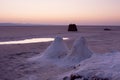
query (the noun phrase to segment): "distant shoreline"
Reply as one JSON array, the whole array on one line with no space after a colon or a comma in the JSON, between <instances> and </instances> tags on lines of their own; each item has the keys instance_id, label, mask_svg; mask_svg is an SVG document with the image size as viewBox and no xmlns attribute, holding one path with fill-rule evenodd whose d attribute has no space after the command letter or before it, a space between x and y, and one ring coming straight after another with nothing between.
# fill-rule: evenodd
<instances>
[{"instance_id":1,"label":"distant shoreline","mask_svg":"<svg viewBox=\"0 0 120 80\"><path fill-rule=\"evenodd\" d=\"M69 26L67 25L6 25L8 26L4 25L0 25L0 27L34 27L32 26L37 27L47 27L50 26L48 27L54 26L58 26L56 27L60 26L62 27L65 26ZM120 26L112 25L76 25L79 27L120 27Z\"/></svg>"},{"instance_id":2,"label":"distant shoreline","mask_svg":"<svg viewBox=\"0 0 120 80\"><path fill-rule=\"evenodd\" d=\"M30 27L31 26L40 27L45 26L43 27L50 26L68 26L70 24L62 25L57 24L59 25L55 24L36 24L22 23L0 23L0 27L12 27L10 26L14 27L18 26L16 27ZM106 25L77 25L76 23L77 26L82 27L114 27L112 26L116 27L120 27L120 25L108 25L110 24Z\"/></svg>"}]
</instances>

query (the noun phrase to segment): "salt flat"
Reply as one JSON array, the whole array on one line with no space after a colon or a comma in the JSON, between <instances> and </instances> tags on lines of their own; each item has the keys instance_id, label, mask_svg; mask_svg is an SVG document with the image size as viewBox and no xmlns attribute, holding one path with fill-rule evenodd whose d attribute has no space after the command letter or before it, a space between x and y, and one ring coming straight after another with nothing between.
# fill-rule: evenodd
<instances>
[{"instance_id":1,"label":"salt flat","mask_svg":"<svg viewBox=\"0 0 120 80\"><path fill-rule=\"evenodd\" d=\"M107 53L111 51L120 51L120 40L119 36L120 32L120 27L108 27L112 29L111 31L104 31L104 27L82 27L78 26L78 32L68 32L67 30L68 26L45 26L41 27L35 26L29 27L25 27L21 26L23 27L0 27L0 42L7 41L13 41L26 39L37 38L53 38L56 36L60 36L65 38L69 38L68 40L64 40L64 41L67 45L69 49L71 49L74 41L79 37L83 36L86 40L89 48L95 53L98 54ZM26 59L30 58L34 56L41 55L45 50L52 42L53 41L50 41L46 42L41 42L25 44L14 44L4 45L0 45L0 79L3 80L7 79L8 80L46 80L56 76L61 75L66 72L73 70L73 68L67 68L56 67L56 65L54 64L52 64L44 66L40 65L34 66L37 64L34 64L26 62Z\"/></svg>"}]
</instances>

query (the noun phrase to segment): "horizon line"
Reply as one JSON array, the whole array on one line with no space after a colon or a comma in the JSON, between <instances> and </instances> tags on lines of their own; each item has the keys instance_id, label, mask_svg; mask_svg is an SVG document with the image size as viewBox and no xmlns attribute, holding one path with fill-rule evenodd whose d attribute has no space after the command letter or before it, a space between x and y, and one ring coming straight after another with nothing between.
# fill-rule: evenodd
<instances>
[{"instance_id":1,"label":"horizon line","mask_svg":"<svg viewBox=\"0 0 120 80\"><path fill-rule=\"evenodd\" d=\"M38 23L40 24L36 23L14 23L10 22L12 23L8 22L9 23L4 22L6 23L0 23L0 26L65 26L71 24L76 24L78 26L120 26L120 25L116 25L112 24L114 25L110 24L78 24L74 23L64 24L42 24Z\"/></svg>"}]
</instances>

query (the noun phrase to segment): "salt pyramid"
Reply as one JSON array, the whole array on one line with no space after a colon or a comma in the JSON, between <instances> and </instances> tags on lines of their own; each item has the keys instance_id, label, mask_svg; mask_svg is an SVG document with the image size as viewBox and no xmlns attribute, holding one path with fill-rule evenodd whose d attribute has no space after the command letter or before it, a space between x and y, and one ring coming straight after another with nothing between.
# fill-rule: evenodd
<instances>
[{"instance_id":1,"label":"salt pyramid","mask_svg":"<svg viewBox=\"0 0 120 80\"><path fill-rule=\"evenodd\" d=\"M64 43L62 38L57 36L53 42L52 42L50 46L48 46L48 48L40 55L38 55L29 59L31 61L35 61L35 62L39 61L37 62L46 61L48 62L53 61L51 62L57 64L61 66L66 66L66 65L70 66L71 65L75 65L81 62L81 61L91 57L92 53L88 48L86 44L86 41L84 37L82 37L76 40L73 45L71 51L69 50L65 43Z\"/></svg>"},{"instance_id":2,"label":"salt pyramid","mask_svg":"<svg viewBox=\"0 0 120 80\"><path fill-rule=\"evenodd\" d=\"M50 59L60 59L66 56L68 52L68 48L65 43L64 43L62 38L57 36L53 42L52 42L50 46L48 46L48 48L43 52L43 56Z\"/></svg>"},{"instance_id":3,"label":"salt pyramid","mask_svg":"<svg viewBox=\"0 0 120 80\"><path fill-rule=\"evenodd\" d=\"M80 37L82 38L78 38L74 43L71 50L70 54L66 56L64 60L62 61L67 62L65 63L69 65L73 65L79 63L81 63L79 62L88 58L90 58L93 53L92 54L91 50L89 50L86 44L86 41L84 37Z\"/></svg>"},{"instance_id":4,"label":"salt pyramid","mask_svg":"<svg viewBox=\"0 0 120 80\"><path fill-rule=\"evenodd\" d=\"M73 56L79 59L80 60L81 60L91 57L92 53L93 52L89 49L88 48L87 43L86 45L86 41L84 37L80 37L82 38L79 38L74 42L71 52L70 56Z\"/></svg>"},{"instance_id":5,"label":"salt pyramid","mask_svg":"<svg viewBox=\"0 0 120 80\"><path fill-rule=\"evenodd\" d=\"M34 56L30 58L29 57L27 61L32 62L36 62L47 61L51 61L51 60L55 61L59 59L61 59L67 55L68 53L68 48L64 42L63 41L62 37L57 37L59 36L55 37L54 41L50 44L46 50L40 55L38 55Z\"/></svg>"}]
</instances>

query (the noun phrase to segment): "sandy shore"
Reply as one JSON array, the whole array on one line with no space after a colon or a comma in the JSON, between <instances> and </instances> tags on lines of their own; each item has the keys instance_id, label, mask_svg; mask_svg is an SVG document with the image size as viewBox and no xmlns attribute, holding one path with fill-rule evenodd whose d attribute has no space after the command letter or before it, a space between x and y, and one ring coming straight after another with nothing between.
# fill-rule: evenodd
<instances>
[{"instance_id":1,"label":"sandy shore","mask_svg":"<svg viewBox=\"0 0 120 80\"><path fill-rule=\"evenodd\" d=\"M0 42L5 41L20 40L30 38L53 38L57 35L68 38L70 39L65 41L65 42L68 46L70 49L72 45L74 40L78 38L80 36L84 36L87 41L89 47L93 52L98 53L104 53L116 50L120 51L120 36L119 38L120 32L120 28L118 27L109 27L113 30L109 31L104 31L104 27L82 27L78 26L78 32L68 32L67 30L67 26L54 26L36 27L32 26L34 27L0 27ZM25 63L26 58L30 58L31 57L42 53L48 46L52 42L42 42L38 43L20 44L0 45L0 80L17 80L27 76L28 75L32 75L32 73L37 73L42 74L43 79L42 77L40 80L45 80L51 76L55 75L60 74L63 72L69 71L69 68L68 70L60 69L60 71L59 72L58 68L53 70L46 69L51 72L46 73L46 71L41 72L41 73L36 70L37 69L29 70L32 69L28 67L31 65ZM57 72L58 72L57 74L53 71L55 70L58 70ZM46 78L46 75L50 75L48 76ZM39 71L42 70L41 68ZM54 68L49 68L52 69Z\"/></svg>"}]
</instances>

